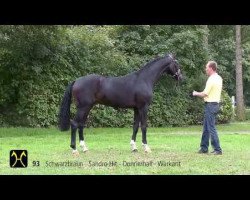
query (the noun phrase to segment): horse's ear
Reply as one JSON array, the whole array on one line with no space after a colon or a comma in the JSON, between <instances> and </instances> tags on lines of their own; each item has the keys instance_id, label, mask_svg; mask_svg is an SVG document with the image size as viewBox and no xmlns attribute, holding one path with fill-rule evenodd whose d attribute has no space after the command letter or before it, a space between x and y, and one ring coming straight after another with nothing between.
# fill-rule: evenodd
<instances>
[{"instance_id":1,"label":"horse's ear","mask_svg":"<svg viewBox=\"0 0 250 200\"><path fill-rule=\"evenodd\" d=\"M164 57L172 57L172 53L168 53L164 55L166 56Z\"/></svg>"},{"instance_id":2,"label":"horse's ear","mask_svg":"<svg viewBox=\"0 0 250 200\"><path fill-rule=\"evenodd\" d=\"M169 53L168 55L174 59L174 61L176 57L175 53Z\"/></svg>"},{"instance_id":3,"label":"horse's ear","mask_svg":"<svg viewBox=\"0 0 250 200\"><path fill-rule=\"evenodd\" d=\"M175 61L176 58L176 54L174 53L172 53L172 56Z\"/></svg>"}]
</instances>

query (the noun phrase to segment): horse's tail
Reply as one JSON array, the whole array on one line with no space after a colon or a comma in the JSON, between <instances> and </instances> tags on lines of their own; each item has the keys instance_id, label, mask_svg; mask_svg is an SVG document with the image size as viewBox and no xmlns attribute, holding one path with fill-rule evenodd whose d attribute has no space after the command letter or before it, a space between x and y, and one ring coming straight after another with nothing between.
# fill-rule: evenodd
<instances>
[{"instance_id":1,"label":"horse's tail","mask_svg":"<svg viewBox=\"0 0 250 200\"><path fill-rule=\"evenodd\" d=\"M59 128L61 131L65 131L69 130L70 126L70 107L72 100L72 88L75 82L74 80L73 82L68 85L61 103L59 115Z\"/></svg>"}]
</instances>

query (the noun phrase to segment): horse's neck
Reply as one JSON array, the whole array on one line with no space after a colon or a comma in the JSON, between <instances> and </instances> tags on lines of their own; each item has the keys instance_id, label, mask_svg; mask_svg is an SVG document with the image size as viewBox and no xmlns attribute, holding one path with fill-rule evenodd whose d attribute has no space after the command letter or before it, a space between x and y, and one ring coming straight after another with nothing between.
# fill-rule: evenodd
<instances>
[{"instance_id":1,"label":"horse's neck","mask_svg":"<svg viewBox=\"0 0 250 200\"><path fill-rule=\"evenodd\" d=\"M141 75L144 80L145 81L149 84L151 84L153 86L159 79L163 72L166 68L166 64L165 66L164 63L163 59L162 59L157 62L153 64L146 69L144 69L141 73Z\"/></svg>"}]
</instances>

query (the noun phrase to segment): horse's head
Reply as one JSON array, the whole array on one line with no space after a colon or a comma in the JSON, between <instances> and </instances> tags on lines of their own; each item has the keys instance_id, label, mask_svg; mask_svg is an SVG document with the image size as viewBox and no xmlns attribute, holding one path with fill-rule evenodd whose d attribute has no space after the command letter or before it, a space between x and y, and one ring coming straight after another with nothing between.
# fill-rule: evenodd
<instances>
[{"instance_id":1,"label":"horse's head","mask_svg":"<svg viewBox=\"0 0 250 200\"><path fill-rule=\"evenodd\" d=\"M170 54L167 57L167 59L170 59L170 64L169 62L168 66L166 70L166 73L170 74L170 76L171 74L173 78L179 81L180 79L181 81L183 77L182 75L180 66L174 55Z\"/></svg>"}]
</instances>

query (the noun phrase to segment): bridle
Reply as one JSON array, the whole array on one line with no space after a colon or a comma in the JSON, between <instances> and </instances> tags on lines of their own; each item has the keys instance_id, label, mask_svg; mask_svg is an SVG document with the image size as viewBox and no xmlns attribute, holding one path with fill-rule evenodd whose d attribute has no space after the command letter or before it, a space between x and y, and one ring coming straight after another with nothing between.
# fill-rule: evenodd
<instances>
[{"instance_id":1,"label":"bridle","mask_svg":"<svg viewBox=\"0 0 250 200\"><path fill-rule=\"evenodd\" d=\"M176 78L176 76L179 80L180 70L179 68L176 73L173 75L171 76L174 78ZM172 62L177 62L177 60L173 58L171 54L169 54L169 56L172 60Z\"/></svg>"}]
</instances>

